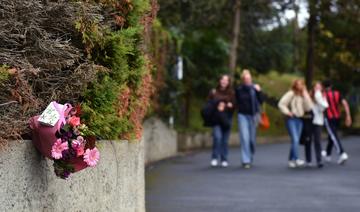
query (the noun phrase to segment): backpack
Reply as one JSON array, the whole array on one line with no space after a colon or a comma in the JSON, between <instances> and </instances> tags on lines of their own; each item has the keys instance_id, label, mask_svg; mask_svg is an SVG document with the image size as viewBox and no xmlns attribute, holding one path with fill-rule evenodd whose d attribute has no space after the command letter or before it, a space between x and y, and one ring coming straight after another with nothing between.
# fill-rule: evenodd
<instances>
[{"instance_id":1,"label":"backpack","mask_svg":"<svg viewBox=\"0 0 360 212\"><path fill-rule=\"evenodd\" d=\"M203 107L200 112L201 112L201 116L203 120L203 125L206 127L212 127L216 125L215 114L217 110L217 102L214 100L210 100L206 102L206 103Z\"/></svg>"}]
</instances>

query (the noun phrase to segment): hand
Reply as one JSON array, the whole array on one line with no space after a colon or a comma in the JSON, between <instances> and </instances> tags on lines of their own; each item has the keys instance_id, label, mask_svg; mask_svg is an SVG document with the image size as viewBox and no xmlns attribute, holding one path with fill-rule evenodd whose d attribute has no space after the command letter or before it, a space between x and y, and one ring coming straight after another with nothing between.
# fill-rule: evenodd
<instances>
[{"instance_id":1,"label":"hand","mask_svg":"<svg viewBox=\"0 0 360 212\"><path fill-rule=\"evenodd\" d=\"M350 127L352 123L352 120L350 115L347 115L345 121L345 125L346 127Z\"/></svg>"},{"instance_id":2,"label":"hand","mask_svg":"<svg viewBox=\"0 0 360 212\"><path fill-rule=\"evenodd\" d=\"M310 99L310 96L308 90L305 88L304 87L303 93L303 97L309 97Z\"/></svg>"},{"instance_id":3,"label":"hand","mask_svg":"<svg viewBox=\"0 0 360 212\"><path fill-rule=\"evenodd\" d=\"M293 117L295 115L291 112L289 112L288 115L289 117Z\"/></svg>"},{"instance_id":4,"label":"hand","mask_svg":"<svg viewBox=\"0 0 360 212\"><path fill-rule=\"evenodd\" d=\"M227 105L228 108L233 108L233 104L230 102L228 102Z\"/></svg>"},{"instance_id":5,"label":"hand","mask_svg":"<svg viewBox=\"0 0 360 212\"><path fill-rule=\"evenodd\" d=\"M218 111L223 112L225 110L225 106L226 106L224 102L220 102L217 107Z\"/></svg>"},{"instance_id":6,"label":"hand","mask_svg":"<svg viewBox=\"0 0 360 212\"><path fill-rule=\"evenodd\" d=\"M254 86L255 90L259 92L260 90L261 92L261 88L260 85L256 84Z\"/></svg>"}]
</instances>

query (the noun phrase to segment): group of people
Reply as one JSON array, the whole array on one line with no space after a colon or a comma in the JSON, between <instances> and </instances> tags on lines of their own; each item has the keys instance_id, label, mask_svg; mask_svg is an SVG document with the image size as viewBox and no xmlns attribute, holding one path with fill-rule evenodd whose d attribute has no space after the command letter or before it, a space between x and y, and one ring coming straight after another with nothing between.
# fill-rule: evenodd
<instances>
[{"instance_id":1,"label":"group of people","mask_svg":"<svg viewBox=\"0 0 360 212\"><path fill-rule=\"evenodd\" d=\"M329 162L334 145L339 155L338 163L341 164L345 163L349 156L344 150L337 132L340 122L340 105L344 107L346 115L345 126L350 126L352 121L348 104L339 91L333 90L330 81L325 81L322 83L316 82L309 93L302 79L298 79L293 82L290 90L284 94L278 103L278 107L285 118L285 124L291 140L291 144L288 164L289 168L293 168L305 166L312 166L312 146L314 144L317 167L322 169L323 165L322 158ZM213 144L211 160L211 166L215 167L218 166L226 167L229 165L228 160L228 142L231 131L232 120L234 111L237 112L238 129L241 147L241 157L243 167L247 169L252 167L255 150L257 125L258 126L260 119L261 107L265 96L260 86L253 83L251 74L249 70L243 70L241 77L241 84L234 89L232 86L231 78L227 75L222 75L219 80L217 87L211 90L208 97L208 104L213 106L212 119L207 126L212 126ZM322 150L321 145L321 134L324 126L329 136L328 143L326 150ZM305 147L305 161L301 160L299 156L299 146L301 142Z\"/></svg>"}]
</instances>

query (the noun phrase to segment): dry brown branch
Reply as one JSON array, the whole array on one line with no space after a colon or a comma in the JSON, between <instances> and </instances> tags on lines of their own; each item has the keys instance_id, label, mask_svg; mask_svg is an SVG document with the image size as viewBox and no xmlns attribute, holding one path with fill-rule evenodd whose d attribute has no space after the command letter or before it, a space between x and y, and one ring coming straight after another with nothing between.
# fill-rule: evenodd
<instances>
[{"instance_id":1,"label":"dry brown branch","mask_svg":"<svg viewBox=\"0 0 360 212\"><path fill-rule=\"evenodd\" d=\"M53 0L49 1L37 0L0 0L0 66L5 65L10 68L16 68L16 73L10 74L9 80L0 81L0 140L17 139L23 134L28 132L28 120L31 116L40 112L50 101L69 102L76 103L87 84L95 79L96 73L101 68L87 61L81 35L75 28L75 23L82 11L86 10L87 19L101 19L98 7L85 3L78 3L68 0Z\"/></svg>"}]
</instances>

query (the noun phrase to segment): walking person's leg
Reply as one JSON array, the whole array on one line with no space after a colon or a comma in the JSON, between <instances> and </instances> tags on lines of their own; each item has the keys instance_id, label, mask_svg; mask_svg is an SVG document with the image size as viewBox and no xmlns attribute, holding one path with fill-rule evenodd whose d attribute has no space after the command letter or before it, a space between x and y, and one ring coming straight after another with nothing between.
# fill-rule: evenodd
<instances>
[{"instance_id":1,"label":"walking person's leg","mask_svg":"<svg viewBox=\"0 0 360 212\"><path fill-rule=\"evenodd\" d=\"M313 132L312 127L313 129L312 119L302 119L303 123L303 127L300 138L303 143L305 151L305 156L306 162L309 166L311 164L312 160L312 152Z\"/></svg>"},{"instance_id":2,"label":"walking person's leg","mask_svg":"<svg viewBox=\"0 0 360 212\"><path fill-rule=\"evenodd\" d=\"M304 162L300 160L299 159L298 154L299 150L299 144L301 133L303 126L302 120L298 118L288 118L286 122L287 129L291 139L291 145L289 157L289 167L293 168L294 167L303 165Z\"/></svg>"},{"instance_id":3,"label":"walking person's leg","mask_svg":"<svg viewBox=\"0 0 360 212\"><path fill-rule=\"evenodd\" d=\"M309 141L305 142L304 146L305 152L305 156L306 162L307 164L311 164L312 160L312 139Z\"/></svg>"},{"instance_id":4,"label":"walking person's leg","mask_svg":"<svg viewBox=\"0 0 360 212\"><path fill-rule=\"evenodd\" d=\"M218 125L217 125L213 127L213 134L212 132L213 138L212 155L211 166L217 166L218 164L218 160L220 155L221 147L221 142L222 136L221 127Z\"/></svg>"},{"instance_id":5,"label":"walking person's leg","mask_svg":"<svg viewBox=\"0 0 360 212\"><path fill-rule=\"evenodd\" d=\"M250 143L251 147L250 145L251 157L250 155L251 159L251 163L253 162L253 158L255 153L256 145L256 127L257 129L256 117L250 116L249 119L249 123L250 139Z\"/></svg>"},{"instance_id":6,"label":"walking person's leg","mask_svg":"<svg viewBox=\"0 0 360 212\"><path fill-rule=\"evenodd\" d=\"M289 155L289 161L291 161L295 160L294 151L294 147L295 137L294 137L296 133L295 132L295 125L294 118L288 118L286 121L286 127L288 131L289 137L290 135L291 143Z\"/></svg>"},{"instance_id":7,"label":"walking person's leg","mask_svg":"<svg viewBox=\"0 0 360 212\"><path fill-rule=\"evenodd\" d=\"M295 144L296 148L295 149L295 154L296 160L299 160L299 147L301 135L303 128L303 122L300 118L296 118L295 120L296 126L296 134L295 139L296 137Z\"/></svg>"},{"instance_id":8,"label":"walking person's leg","mask_svg":"<svg viewBox=\"0 0 360 212\"><path fill-rule=\"evenodd\" d=\"M325 151L322 151L322 156L324 157L325 161L329 162L331 161L331 157L333 146L333 140L334 136L333 131L330 126L328 118L325 117L324 121L324 125L327 133L328 135L328 141L327 146Z\"/></svg>"},{"instance_id":9,"label":"walking person's leg","mask_svg":"<svg viewBox=\"0 0 360 212\"><path fill-rule=\"evenodd\" d=\"M337 152L339 155L345 152L344 151L340 138L339 140L338 131L338 130L340 123L339 119L330 119L329 122L330 128L331 128L334 135L334 145L336 148Z\"/></svg>"},{"instance_id":10,"label":"walking person's leg","mask_svg":"<svg viewBox=\"0 0 360 212\"><path fill-rule=\"evenodd\" d=\"M315 153L317 164L317 165L319 168L323 167L323 165L321 159L321 131L322 127L318 125L314 125L313 128L313 139L314 143Z\"/></svg>"},{"instance_id":11,"label":"walking person's leg","mask_svg":"<svg viewBox=\"0 0 360 212\"><path fill-rule=\"evenodd\" d=\"M242 162L244 166L247 165L249 165L251 162L251 155L250 144L250 140L249 123L247 118L246 115L238 114L238 122L239 134L241 145Z\"/></svg>"},{"instance_id":12,"label":"walking person's leg","mask_svg":"<svg viewBox=\"0 0 360 212\"><path fill-rule=\"evenodd\" d=\"M220 156L221 160L221 164L223 167L227 167L228 165L228 143L231 131L231 129L224 129L226 130L222 130L221 146L220 145L221 150L221 154Z\"/></svg>"},{"instance_id":13,"label":"walking person's leg","mask_svg":"<svg viewBox=\"0 0 360 212\"><path fill-rule=\"evenodd\" d=\"M343 164L348 160L348 156L344 149L341 141L338 135L338 129L340 125L340 119L331 119L329 120L330 126L333 130L334 136L335 137L334 142L335 140L334 145L336 148L339 155L338 164Z\"/></svg>"},{"instance_id":14,"label":"walking person's leg","mask_svg":"<svg viewBox=\"0 0 360 212\"><path fill-rule=\"evenodd\" d=\"M333 145L334 145L337 151L337 152L340 156L338 162L340 164L342 164L346 162L348 158L348 156L345 152L340 140L337 132L339 125L340 122L339 119L325 119L325 126L329 135L329 140L333 143L328 145ZM329 149L329 146L328 147L325 157L326 160L330 161L331 149Z\"/></svg>"}]
</instances>

